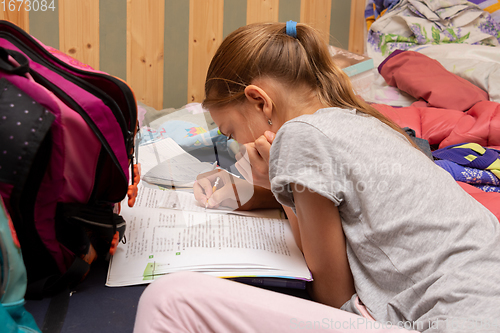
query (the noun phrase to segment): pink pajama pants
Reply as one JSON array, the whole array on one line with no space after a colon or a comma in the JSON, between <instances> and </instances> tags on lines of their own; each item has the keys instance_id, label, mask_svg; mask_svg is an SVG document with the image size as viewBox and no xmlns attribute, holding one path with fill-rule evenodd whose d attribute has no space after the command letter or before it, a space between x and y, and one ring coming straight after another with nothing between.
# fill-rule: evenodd
<instances>
[{"instance_id":1,"label":"pink pajama pants","mask_svg":"<svg viewBox=\"0 0 500 333\"><path fill-rule=\"evenodd\" d=\"M133 333L173 332L177 333L214 332L218 333L253 332L292 332L296 331L353 332L410 332L395 326L388 326L364 317L311 301L199 273L187 272L180 272L167 275L157 280L147 287L140 299Z\"/></svg>"}]
</instances>

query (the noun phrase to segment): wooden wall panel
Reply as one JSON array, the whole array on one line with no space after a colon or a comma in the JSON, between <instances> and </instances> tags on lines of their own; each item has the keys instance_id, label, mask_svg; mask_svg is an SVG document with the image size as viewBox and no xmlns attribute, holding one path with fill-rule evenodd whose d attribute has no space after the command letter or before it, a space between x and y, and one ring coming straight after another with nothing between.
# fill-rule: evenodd
<instances>
[{"instance_id":1,"label":"wooden wall panel","mask_svg":"<svg viewBox=\"0 0 500 333\"><path fill-rule=\"evenodd\" d=\"M59 0L59 50L89 65L95 69L99 69L99 0Z\"/></svg>"},{"instance_id":2,"label":"wooden wall panel","mask_svg":"<svg viewBox=\"0 0 500 333\"><path fill-rule=\"evenodd\" d=\"M188 89L188 103L195 102L202 102L204 98L204 83L206 78L206 74L211 60L223 38L223 32L224 0L190 0L189 27Z\"/></svg>"},{"instance_id":3,"label":"wooden wall panel","mask_svg":"<svg viewBox=\"0 0 500 333\"><path fill-rule=\"evenodd\" d=\"M204 97L204 83L208 66L223 37L238 27L250 23L268 21L284 22L290 20L309 23L321 31L327 41L330 33L333 41L346 40L340 46L354 50L363 50L364 40L364 0L262 0L71 0L54 0L54 10L40 11L0 11L0 18L12 21L46 44L65 52L97 69L101 69L126 80L133 89L138 100L159 110L168 107L180 108L187 102L201 102Z\"/></svg>"},{"instance_id":4,"label":"wooden wall panel","mask_svg":"<svg viewBox=\"0 0 500 333\"><path fill-rule=\"evenodd\" d=\"M151 0L147 1L139 0L127 0L127 81L134 91L137 100L142 102L157 109L161 109L163 105L164 42L164 12L165 4L164 0Z\"/></svg>"},{"instance_id":5,"label":"wooden wall panel","mask_svg":"<svg viewBox=\"0 0 500 333\"><path fill-rule=\"evenodd\" d=\"M0 3L0 19L10 21L24 30L29 33L29 12L27 7L27 3L23 2L20 6L20 2L12 2L12 6L9 6L9 1L5 0L3 4Z\"/></svg>"},{"instance_id":6,"label":"wooden wall panel","mask_svg":"<svg viewBox=\"0 0 500 333\"><path fill-rule=\"evenodd\" d=\"M277 22L279 15L279 0L247 0L247 24L255 23L260 22Z\"/></svg>"},{"instance_id":7,"label":"wooden wall panel","mask_svg":"<svg viewBox=\"0 0 500 333\"><path fill-rule=\"evenodd\" d=\"M350 24L349 35L349 51L361 54L365 53L365 20L364 16L365 4L365 0L351 0Z\"/></svg>"},{"instance_id":8,"label":"wooden wall panel","mask_svg":"<svg viewBox=\"0 0 500 333\"><path fill-rule=\"evenodd\" d=\"M301 7L300 22L308 24L315 28L319 30L323 37L326 43L329 43L330 35L331 2L331 0L301 0Z\"/></svg>"}]
</instances>

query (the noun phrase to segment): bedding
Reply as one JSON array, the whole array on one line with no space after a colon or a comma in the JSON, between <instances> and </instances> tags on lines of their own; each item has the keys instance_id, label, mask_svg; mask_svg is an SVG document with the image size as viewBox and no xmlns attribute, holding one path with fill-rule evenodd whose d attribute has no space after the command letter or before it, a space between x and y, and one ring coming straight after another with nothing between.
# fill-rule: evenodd
<instances>
[{"instance_id":1,"label":"bedding","mask_svg":"<svg viewBox=\"0 0 500 333\"><path fill-rule=\"evenodd\" d=\"M443 148L462 143L475 143L483 147L500 150L500 103L489 100L488 93L466 80L446 70L438 61L415 51L403 51L399 50L392 53L379 67L380 74L388 84L411 95L416 100L412 105L403 107L396 107L385 104L371 104L379 111L402 127L408 127L414 130L417 137L427 140L434 150ZM469 184L459 182L462 188L489 209L500 219L500 193L492 192L486 192Z\"/></svg>"},{"instance_id":2,"label":"bedding","mask_svg":"<svg viewBox=\"0 0 500 333\"><path fill-rule=\"evenodd\" d=\"M377 63L396 49L402 49L406 50L419 45L461 43L476 45L483 45L498 46L500 41L500 25L489 12L472 2L464 0L410 0L388 1L373 0L371 5L373 9L370 13L370 3L365 12L365 17L373 11L373 15L366 19L369 29L367 37L367 53Z\"/></svg>"},{"instance_id":3,"label":"bedding","mask_svg":"<svg viewBox=\"0 0 500 333\"><path fill-rule=\"evenodd\" d=\"M373 35L377 34L376 30L377 26L399 24L406 21L394 13L401 10L402 6L424 6L433 13L428 16L436 16L443 15L440 11L451 7L462 6L462 10L457 12L455 16L464 15L465 12L473 11L478 15L491 23L487 30L483 24L483 34L489 35L490 44L497 44L500 33L500 0L473 0L468 2L460 0L438 0L434 1L422 0L367 0L365 12L366 26L368 30L365 42L366 53L373 58L375 66L380 65L388 55L397 49L412 50L424 54L440 62L447 70L460 76L487 92L491 101L500 102L500 54L498 46L474 45L468 44L464 41L441 43L429 39L425 44L393 43L383 55L379 47L373 45ZM387 84L382 76L377 73L373 76L369 85L359 93L365 100L372 103L385 104L396 106L410 106L417 100L407 93ZM453 22L449 20L430 21L425 24L433 24L435 29L440 29ZM412 38L416 38L414 32L407 32ZM371 26L376 22L375 29Z\"/></svg>"}]
</instances>

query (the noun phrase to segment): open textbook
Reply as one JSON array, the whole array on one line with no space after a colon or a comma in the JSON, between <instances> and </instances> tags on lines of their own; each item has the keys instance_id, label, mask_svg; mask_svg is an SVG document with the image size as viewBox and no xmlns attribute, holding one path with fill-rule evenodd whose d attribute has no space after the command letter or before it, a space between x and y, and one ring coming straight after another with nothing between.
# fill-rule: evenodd
<instances>
[{"instance_id":1,"label":"open textbook","mask_svg":"<svg viewBox=\"0 0 500 333\"><path fill-rule=\"evenodd\" d=\"M134 208L123 205L121 214L127 222L127 228L125 232L126 243L120 243L110 262L106 286L121 286L148 283L165 274L184 270L201 272L219 277L232 278L243 282L258 283L265 279L276 282L275 286L285 286L299 288L305 286L305 281L311 281L312 277L308 269L302 254L295 242L287 220L280 218L279 211L271 211L273 218L267 217L264 212L242 212L205 209L197 204L192 193L151 188L142 185ZM245 281L246 277L254 281Z\"/></svg>"}]
</instances>

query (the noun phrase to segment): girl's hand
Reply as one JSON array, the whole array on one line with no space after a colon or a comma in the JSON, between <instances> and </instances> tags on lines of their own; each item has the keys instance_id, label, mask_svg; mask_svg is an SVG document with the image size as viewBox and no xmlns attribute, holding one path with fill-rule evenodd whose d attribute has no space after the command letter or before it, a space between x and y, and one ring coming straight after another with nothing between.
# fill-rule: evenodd
<instances>
[{"instance_id":1,"label":"girl's hand","mask_svg":"<svg viewBox=\"0 0 500 333\"><path fill-rule=\"evenodd\" d=\"M252 184L263 187L270 190L269 171L269 161L271 145L275 137L275 133L267 131L263 135L258 138L254 142L243 145L240 149L240 152L236 154L236 158L238 161L235 165L238 170L245 179Z\"/></svg>"},{"instance_id":2,"label":"girl's hand","mask_svg":"<svg viewBox=\"0 0 500 333\"><path fill-rule=\"evenodd\" d=\"M224 206L234 210L243 208L241 207L249 202L253 195L254 191L253 185L242 179L233 176L222 169L218 169L198 175L197 180L194 185L194 192L195 198L204 208L207 203L207 208L217 208L220 206ZM213 194L212 188L218 176L220 179L216 190Z\"/></svg>"}]
</instances>

